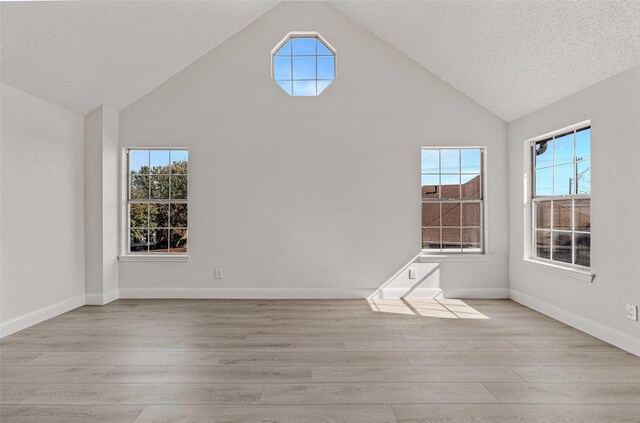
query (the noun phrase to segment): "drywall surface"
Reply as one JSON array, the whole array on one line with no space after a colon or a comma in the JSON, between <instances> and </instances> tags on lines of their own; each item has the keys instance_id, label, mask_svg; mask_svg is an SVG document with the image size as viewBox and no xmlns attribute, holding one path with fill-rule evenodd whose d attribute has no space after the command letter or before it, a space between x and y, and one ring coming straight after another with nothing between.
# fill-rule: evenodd
<instances>
[{"instance_id":1,"label":"drywall surface","mask_svg":"<svg viewBox=\"0 0 640 423\"><path fill-rule=\"evenodd\" d=\"M576 321L582 321L593 327L598 326L621 339L627 337L630 344L635 341L640 352L640 323L625 318L625 304L640 304L640 227L638 223L638 211L640 207L638 165L640 158L640 119L640 67L636 67L510 123L509 133L510 273L510 287L515 297L555 312L557 317L570 316ZM527 254L525 236L528 226L530 187L530 159L525 140L590 119L592 144L591 213L592 224L591 251L592 272L596 275L593 283L528 266L523 259Z\"/></svg>"},{"instance_id":2,"label":"drywall surface","mask_svg":"<svg viewBox=\"0 0 640 423\"><path fill-rule=\"evenodd\" d=\"M2 185L1 250L0 320L3 324L47 307L84 296L83 135L83 117L3 84L1 102L1 181Z\"/></svg>"},{"instance_id":3,"label":"drywall surface","mask_svg":"<svg viewBox=\"0 0 640 423\"><path fill-rule=\"evenodd\" d=\"M117 297L118 279L118 220L119 208L118 185L119 154L118 127L118 112L106 106L102 106L85 116L84 128L85 146L85 218L86 224L85 237L86 253L85 282L88 304L104 304Z\"/></svg>"},{"instance_id":4,"label":"drywall surface","mask_svg":"<svg viewBox=\"0 0 640 423\"><path fill-rule=\"evenodd\" d=\"M430 287L507 290L507 126L508 125L325 3L283 3L120 113L120 143L122 147L163 146L189 147L190 153L189 226L190 261L186 263L162 262L121 262L118 270L121 296L364 296L374 292L420 252L420 146L487 146L488 261L439 263L439 280L429 280ZM291 30L317 31L337 49L337 78L319 97L289 97L270 77L270 51ZM224 279L214 279L214 268L224 269ZM402 288L408 290L413 286L405 281Z\"/></svg>"}]
</instances>

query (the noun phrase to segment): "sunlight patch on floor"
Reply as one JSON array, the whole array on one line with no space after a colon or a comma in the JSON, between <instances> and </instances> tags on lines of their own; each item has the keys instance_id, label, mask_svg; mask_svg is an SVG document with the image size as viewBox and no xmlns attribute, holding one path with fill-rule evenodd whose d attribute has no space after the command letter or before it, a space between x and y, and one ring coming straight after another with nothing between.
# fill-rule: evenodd
<instances>
[{"instance_id":1,"label":"sunlight patch on floor","mask_svg":"<svg viewBox=\"0 0 640 423\"><path fill-rule=\"evenodd\" d=\"M488 319L489 317L478 311L461 300L455 299L369 299L367 300L372 311L384 313L389 313L410 315L448 319Z\"/></svg>"}]
</instances>

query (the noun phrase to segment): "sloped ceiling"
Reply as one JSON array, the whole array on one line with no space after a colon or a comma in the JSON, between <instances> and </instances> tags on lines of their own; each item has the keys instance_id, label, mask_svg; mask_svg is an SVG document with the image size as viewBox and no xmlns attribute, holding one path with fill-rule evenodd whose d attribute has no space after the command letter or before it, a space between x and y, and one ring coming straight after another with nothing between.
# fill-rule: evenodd
<instances>
[{"instance_id":1,"label":"sloped ceiling","mask_svg":"<svg viewBox=\"0 0 640 423\"><path fill-rule=\"evenodd\" d=\"M274 6L278 2L254 1L106 2L89 1L85 2L11 2L1 4L1 41L2 51L0 80L7 84L84 115L102 104L121 110L144 95L259 17Z\"/></svg>"},{"instance_id":2,"label":"sloped ceiling","mask_svg":"<svg viewBox=\"0 0 640 423\"><path fill-rule=\"evenodd\" d=\"M331 3L345 14L403 53L506 121L513 120L632 67L640 64L640 1L540 1L335 1Z\"/></svg>"},{"instance_id":3,"label":"sloped ceiling","mask_svg":"<svg viewBox=\"0 0 640 423\"><path fill-rule=\"evenodd\" d=\"M510 121L627 69L640 64L640 1L487 1L464 0L460 1L332 1L331 4L355 21L504 120ZM106 1L102 2L6 2L1 4L1 50L0 81L84 115L104 103L120 111L153 89L275 6L276 1L173 1L143 2Z\"/></svg>"}]
</instances>

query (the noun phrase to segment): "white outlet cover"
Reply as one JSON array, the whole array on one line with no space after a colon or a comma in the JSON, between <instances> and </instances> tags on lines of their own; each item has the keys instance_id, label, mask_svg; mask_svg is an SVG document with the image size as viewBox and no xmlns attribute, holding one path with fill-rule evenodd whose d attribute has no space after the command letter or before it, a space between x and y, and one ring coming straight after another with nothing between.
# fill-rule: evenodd
<instances>
[{"instance_id":1,"label":"white outlet cover","mask_svg":"<svg viewBox=\"0 0 640 423\"><path fill-rule=\"evenodd\" d=\"M635 305L626 304L626 317L630 319L636 321L638 320L638 307Z\"/></svg>"},{"instance_id":2,"label":"white outlet cover","mask_svg":"<svg viewBox=\"0 0 640 423\"><path fill-rule=\"evenodd\" d=\"M409 279L416 279L417 277L417 269L413 268L410 268L409 271Z\"/></svg>"}]
</instances>

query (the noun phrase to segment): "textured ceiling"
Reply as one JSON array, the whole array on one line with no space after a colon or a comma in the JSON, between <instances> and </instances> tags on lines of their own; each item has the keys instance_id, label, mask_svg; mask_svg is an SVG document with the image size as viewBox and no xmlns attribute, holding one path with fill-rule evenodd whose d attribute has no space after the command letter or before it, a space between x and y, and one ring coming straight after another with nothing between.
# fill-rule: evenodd
<instances>
[{"instance_id":1,"label":"textured ceiling","mask_svg":"<svg viewBox=\"0 0 640 423\"><path fill-rule=\"evenodd\" d=\"M332 1L335 7L382 39L506 121L510 121L640 63L640 1L464 1ZM103 103L121 110L212 49L273 7L276 1L181 1L135 2L106 1L102 2L1 2L1 81L83 115Z\"/></svg>"},{"instance_id":2,"label":"textured ceiling","mask_svg":"<svg viewBox=\"0 0 640 423\"><path fill-rule=\"evenodd\" d=\"M264 1L166 2L6 2L1 4L1 30L2 55L0 80L7 84L45 99L78 113L85 114L102 104L121 110L147 93L266 12L277 3Z\"/></svg>"},{"instance_id":3,"label":"textured ceiling","mask_svg":"<svg viewBox=\"0 0 640 423\"><path fill-rule=\"evenodd\" d=\"M640 1L370 1L333 1L333 5L354 20L403 53L506 121L510 121L603 80L640 63Z\"/></svg>"}]
</instances>

